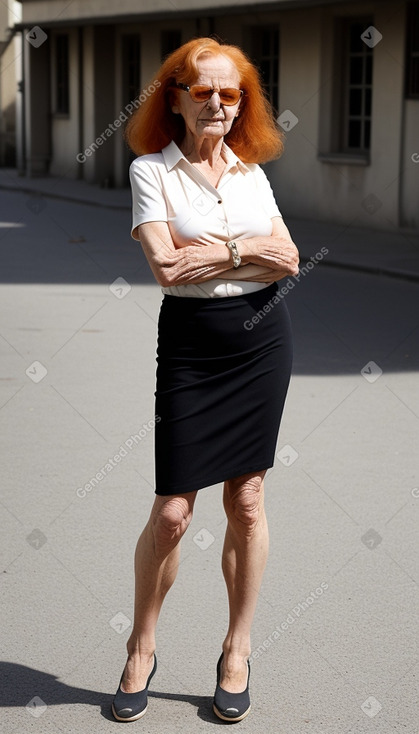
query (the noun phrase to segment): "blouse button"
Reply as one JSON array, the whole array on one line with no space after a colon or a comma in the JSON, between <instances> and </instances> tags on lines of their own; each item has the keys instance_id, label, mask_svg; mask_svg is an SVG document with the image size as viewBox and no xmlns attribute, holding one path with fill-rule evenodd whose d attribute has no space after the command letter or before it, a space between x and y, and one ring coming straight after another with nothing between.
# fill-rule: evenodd
<instances>
[{"instance_id":1,"label":"blouse button","mask_svg":"<svg viewBox=\"0 0 419 734\"><path fill-rule=\"evenodd\" d=\"M222 202L222 200L220 199L216 202L219 204L223 203Z\"/></svg>"}]
</instances>

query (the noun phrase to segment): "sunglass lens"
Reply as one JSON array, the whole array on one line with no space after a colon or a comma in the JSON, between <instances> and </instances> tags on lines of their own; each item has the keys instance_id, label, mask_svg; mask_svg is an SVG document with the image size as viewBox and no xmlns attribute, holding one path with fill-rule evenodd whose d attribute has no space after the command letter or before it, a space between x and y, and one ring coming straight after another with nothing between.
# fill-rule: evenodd
<instances>
[{"instance_id":1,"label":"sunglass lens","mask_svg":"<svg viewBox=\"0 0 419 734\"><path fill-rule=\"evenodd\" d=\"M233 105L237 103L241 96L240 91L233 88L227 88L220 91L220 99L222 104L229 105Z\"/></svg>"},{"instance_id":2,"label":"sunglass lens","mask_svg":"<svg viewBox=\"0 0 419 734\"><path fill-rule=\"evenodd\" d=\"M193 101L198 102L203 102L209 99L211 95L211 88L207 87L194 86L190 89L190 93Z\"/></svg>"},{"instance_id":3,"label":"sunglass lens","mask_svg":"<svg viewBox=\"0 0 419 734\"><path fill-rule=\"evenodd\" d=\"M226 88L220 90L219 94L221 103L228 106L236 104L239 100L241 96L241 91L234 88ZM193 101L198 102L203 102L209 100L212 94L212 90L210 87L196 86L190 87L190 94Z\"/></svg>"}]
</instances>

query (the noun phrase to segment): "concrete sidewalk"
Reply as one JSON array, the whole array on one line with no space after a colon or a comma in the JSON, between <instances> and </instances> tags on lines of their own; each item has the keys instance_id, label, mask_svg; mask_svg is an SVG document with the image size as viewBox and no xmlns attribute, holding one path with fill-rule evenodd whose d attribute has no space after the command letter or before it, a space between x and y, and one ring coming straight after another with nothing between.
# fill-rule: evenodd
<instances>
[{"instance_id":1,"label":"concrete sidewalk","mask_svg":"<svg viewBox=\"0 0 419 734\"><path fill-rule=\"evenodd\" d=\"M387 231L371 229L357 226L356 220L344 224L314 220L293 219L285 216L286 222L299 248L302 262L306 261L315 256L325 246L328 252L321 261L322 265L343 267L368 273L382 274L415 281L419 281L419 233L409 230ZM16 169L0 169L0 190L19 191L33 197L39 196L65 200L69 202L87 204L122 211L131 209L131 194L129 188L109 189L94 186L82 181L56 177L30 178L18 176Z\"/></svg>"}]
</instances>

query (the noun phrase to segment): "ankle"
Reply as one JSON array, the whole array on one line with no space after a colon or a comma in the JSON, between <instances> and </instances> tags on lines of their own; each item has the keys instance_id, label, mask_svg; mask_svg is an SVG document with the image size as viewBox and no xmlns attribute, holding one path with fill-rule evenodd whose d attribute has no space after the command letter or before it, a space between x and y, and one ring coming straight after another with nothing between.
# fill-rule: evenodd
<instances>
[{"instance_id":1,"label":"ankle","mask_svg":"<svg viewBox=\"0 0 419 734\"><path fill-rule=\"evenodd\" d=\"M155 643L151 642L146 643L135 640L128 640L126 647L128 656L131 658L152 658L154 655L156 647Z\"/></svg>"},{"instance_id":2,"label":"ankle","mask_svg":"<svg viewBox=\"0 0 419 734\"><path fill-rule=\"evenodd\" d=\"M222 647L224 658L227 658L232 661L235 660L247 660L251 654L251 650L250 641L241 640L240 643L234 643L231 641L227 640L223 643Z\"/></svg>"}]
</instances>

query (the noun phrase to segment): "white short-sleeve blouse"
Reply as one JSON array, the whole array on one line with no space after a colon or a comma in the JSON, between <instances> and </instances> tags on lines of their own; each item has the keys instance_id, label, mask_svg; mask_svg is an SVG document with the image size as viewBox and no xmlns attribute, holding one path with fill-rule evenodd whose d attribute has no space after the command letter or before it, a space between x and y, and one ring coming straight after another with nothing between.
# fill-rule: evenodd
<instances>
[{"instance_id":1,"label":"white short-sleeve blouse","mask_svg":"<svg viewBox=\"0 0 419 734\"><path fill-rule=\"evenodd\" d=\"M131 233L133 238L138 240L137 226L146 222L159 221L167 222L171 236L176 247L182 247L194 242L210 245L215 242L272 235L272 217L281 216L269 182L263 170L256 164L244 164L224 142L222 148L222 154L228 164L217 187L212 186L201 172L187 160L174 141L160 152L141 156L132 161L129 172L132 191L133 212ZM238 295L249 290L249 284L245 281L215 278L202 283L162 288L163 293L181 296L221 296ZM252 282L250 289L265 288L267 284Z\"/></svg>"}]
</instances>

